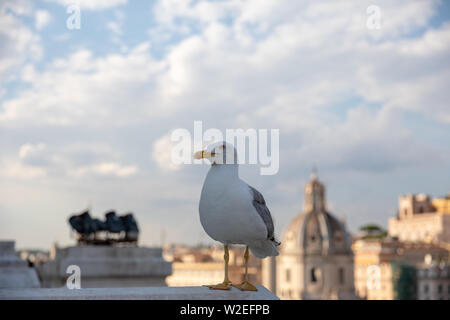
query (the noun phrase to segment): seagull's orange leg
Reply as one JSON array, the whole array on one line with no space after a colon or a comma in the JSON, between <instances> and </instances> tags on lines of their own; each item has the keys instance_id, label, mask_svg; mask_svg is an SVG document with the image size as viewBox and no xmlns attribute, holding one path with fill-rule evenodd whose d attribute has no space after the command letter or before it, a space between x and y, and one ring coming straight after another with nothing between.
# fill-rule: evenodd
<instances>
[{"instance_id":1,"label":"seagull's orange leg","mask_svg":"<svg viewBox=\"0 0 450 320\"><path fill-rule=\"evenodd\" d=\"M242 291L257 291L257 288L252 284L248 281L248 269L249 251L248 246L247 246L244 254L245 266L245 273L244 280L241 284L237 285L232 285L235 287L241 290Z\"/></svg>"},{"instance_id":2,"label":"seagull's orange leg","mask_svg":"<svg viewBox=\"0 0 450 320\"><path fill-rule=\"evenodd\" d=\"M225 270L224 281L221 283L214 285L204 285L207 287L214 290L230 290L231 288L231 282L229 281L228 274L229 253L228 245L224 245L224 252Z\"/></svg>"}]
</instances>

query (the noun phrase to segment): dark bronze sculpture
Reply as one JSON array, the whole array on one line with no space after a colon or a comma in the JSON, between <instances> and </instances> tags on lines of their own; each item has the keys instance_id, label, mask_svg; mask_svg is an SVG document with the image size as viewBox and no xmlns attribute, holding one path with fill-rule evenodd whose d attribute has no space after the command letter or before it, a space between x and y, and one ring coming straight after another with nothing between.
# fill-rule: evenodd
<instances>
[{"instance_id":1,"label":"dark bronze sculpture","mask_svg":"<svg viewBox=\"0 0 450 320\"><path fill-rule=\"evenodd\" d=\"M109 211L105 213L105 221L102 221L96 218L92 218L89 213L89 209L80 214L76 214L71 216L68 221L71 226L77 233L78 244L111 245L117 243L137 243L139 233L139 229L136 221L132 213L130 213L120 216L116 215L116 211Z\"/></svg>"}]
</instances>

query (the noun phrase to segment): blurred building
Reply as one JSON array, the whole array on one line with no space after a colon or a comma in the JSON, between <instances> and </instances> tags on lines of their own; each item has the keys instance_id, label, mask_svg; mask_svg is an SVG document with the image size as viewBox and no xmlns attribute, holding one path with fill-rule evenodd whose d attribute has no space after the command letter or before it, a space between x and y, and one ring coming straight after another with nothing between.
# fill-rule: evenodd
<instances>
[{"instance_id":1,"label":"blurred building","mask_svg":"<svg viewBox=\"0 0 450 320\"><path fill-rule=\"evenodd\" d=\"M22 249L17 252L21 259L26 261L29 263L28 264L36 266L46 262L49 260L49 252L44 250L34 249Z\"/></svg>"},{"instance_id":2,"label":"blurred building","mask_svg":"<svg viewBox=\"0 0 450 320\"><path fill-rule=\"evenodd\" d=\"M172 267L173 270L172 275L167 278L167 282L168 286L196 286L208 284L215 284L223 281L224 273L224 261L223 257L224 253L222 246L201 247L195 248L184 246L176 246L172 245L165 248L165 256L168 260L173 262ZM229 250L229 278L231 282L236 284L242 282L245 273L244 260L243 256L245 247L239 246L231 246ZM249 281L255 284L261 284L261 261L250 255L248 267Z\"/></svg>"},{"instance_id":3,"label":"blurred building","mask_svg":"<svg viewBox=\"0 0 450 320\"><path fill-rule=\"evenodd\" d=\"M48 262L41 264L37 266L38 273L43 287L60 287L65 286L70 275L71 265L80 269L81 288L130 287L161 286L166 286L165 278L171 274L171 263L163 259L162 254L162 249L155 247L142 247L134 245L80 245L63 248L59 248L55 245L50 252L50 258Z\"/></svg>"},{"instance_id":4,"label":"blurred building","mask_svg":"<svg viewBox=\"0 0 450 320\"><path fill-rule=\"evenodd\" d=\"M440 243L444 242L450 244L450 195L442 198L433 199L429 196L424 194L408 195L399 197L399 205L397 217L389 219L388 228L388 234L392 237L397 237L400 241L415 242L429 242Z\"/></svg>"},{"instance_id":5,"label":"blurred building","mask_svg":"<svg viewBox=\"0 0 450 320\"><path fill-rule=\"evenodd\" d=\"M357 295L362 298L370 300L417 299L417 290L416 267L423 262L426 256L429 256L436 260L445 261L449 258L449 251L445 248L436 244L428 243L421 243L401 242L395 239L389 238L379 239L381 238L363 237L354 241L353 246L355 266L355 287Z\"/></svg>"},{"instance_id":6,"label":"blurred building","mask_svg":"<svg viewBox=\"0 0 450 320\"><path fill-rule=\"evenodd\" d=\"M18 257L15 250L15 241L0 241L0 289L5 288L37 288L41 286L35 269L26 262Z\"/></svg>"},{"instance_id":7,"label":"blurred building","mask_svg":"<svg viewBox=\"0 0 450 320\"><path fill-rule=\"evenodd\" d=\"M417 298L420 300L450 300L450 264L440 261L433 261L430 257L423 265L418 268L417 273Z\"/></svg>"},{"instance_id":8,"label":"blurred building","mask_svg":"<svg viewBox=\"0 0 450 320\"><path fill-rule=\"evenodd\" d=\"M423 263L426 258L433 261L438 261L445 264L449 260L450 238L450 197L433 199L429 196L424 194L399 196L399 205L397 217L389 219L387 236L378 237L371 234L361 235L354 240L353 249L355 260L355 286L357 294L364 299L420 299L427 297L433 299L439 294L444 296L437 288L446 286L445 272L426 271L428 267L424 267ZM432 278L430 274L438 274L441 276Z\"/></svg>"},{"instance_id":9,"label":"blurred building","mask_svg":"<svg viewBox=\"0 0 450 320\"><path fill-rule=\"evenodd\" d=\"M263 275L264 285L273 290L275 288L276 295L283 299L354 299L353 255L351 247L351 238L344 224L327 211L325 197L325 187L318 179L314 172L311 179L305 187L305 200L303 212L293 219L284 234L279 256L274 259L265 259L263 263Z\"/></svg>"}]
</instances>

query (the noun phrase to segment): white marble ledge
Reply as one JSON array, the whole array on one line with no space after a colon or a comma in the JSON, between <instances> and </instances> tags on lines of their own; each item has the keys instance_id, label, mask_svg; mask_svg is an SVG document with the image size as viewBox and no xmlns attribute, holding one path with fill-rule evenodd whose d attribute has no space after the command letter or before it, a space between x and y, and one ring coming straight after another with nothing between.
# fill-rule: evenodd
<instances>
[{"instance_id":1,"label":"white marble ledge","mask_svg":"<svg viewBox=\"0 0 450 320\"><path fill-rule=\"evenodd\" d=\"M4 289L0 288L0 300L93 300L278 300L279 298L262 286L257 286L258 291L241 291L235 288L228 290L211 290L205 287L143 287L121 288L86 288L70 290L66 288L46 288L24 289Z\"/></svg>"}]
</instances>

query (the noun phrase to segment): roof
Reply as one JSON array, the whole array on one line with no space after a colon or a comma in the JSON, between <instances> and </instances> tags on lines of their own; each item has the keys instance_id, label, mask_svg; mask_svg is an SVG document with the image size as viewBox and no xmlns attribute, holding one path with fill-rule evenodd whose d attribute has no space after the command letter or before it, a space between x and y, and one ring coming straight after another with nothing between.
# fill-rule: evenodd
<instances>
[{"instance_id":1,"label":"roof","mask_svg":"<svg viewBox=\"0 0 450 320\"><path fill-rule=\"evenodd\" d=\"M306 212L302 212L293 219L284 234L283 240L282 253L293 252L308 254L317 254L326 255L330 253L351 253L351 243L349 235L343 223L337 220L333 215L326 211L310 211Z\"/></svg>"}]
</instances>

